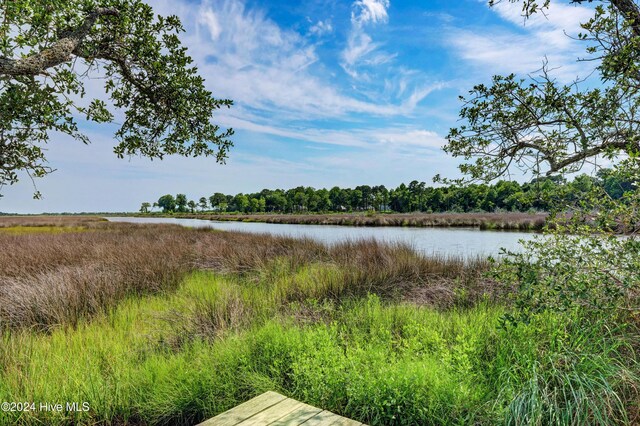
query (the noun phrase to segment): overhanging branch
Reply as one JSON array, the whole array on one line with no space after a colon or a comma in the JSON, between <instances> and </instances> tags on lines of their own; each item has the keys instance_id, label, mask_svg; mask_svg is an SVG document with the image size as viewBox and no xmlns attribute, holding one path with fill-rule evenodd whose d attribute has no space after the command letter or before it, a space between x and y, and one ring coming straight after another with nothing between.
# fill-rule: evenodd
<instances>
[{"instance_id":1,"label":"overhanging branch","mask_svg":"<svg viewBox=\"0 0 640 426\"><path fill-rule=\"evenodd\" d=\"M58 40L50 47L39 52L19 59L13 59L0 57L0 75L13 77L22 76L32 76L43 74L47 69L69 61L73 53L90 31L98 18L102 16L119 16L119 11L114 8L98 8L87 15L79 28L66 34Z\"/></svg>"},{"instance_id":2,"label":"overhanging branch","mask_svg":"<svg viewBox=\"0 0 640 426\"><path fill-rule=\"evenodd\" d=\"M640 36L640 11L637 5L631 0L611 0L611 3L624 15L625 19L629 24L635 36Z\"/></svg>"}]
</instances>

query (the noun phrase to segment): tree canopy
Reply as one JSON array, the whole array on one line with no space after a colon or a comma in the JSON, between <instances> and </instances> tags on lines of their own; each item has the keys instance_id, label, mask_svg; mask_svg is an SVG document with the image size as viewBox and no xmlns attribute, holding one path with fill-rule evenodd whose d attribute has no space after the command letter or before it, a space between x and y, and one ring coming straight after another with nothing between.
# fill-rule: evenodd
<instances>
[{"instance_id":1,"label":"tree canopy","mask_svg":"<svg viewBox=\"0 0 640 426\"><path fill-rule=\"evenodd\" d=\"M632 323L640 311L640 243L637 237L640 230L640 124L640 9L634 0L586 1L574 0L569 3L595 3L593 18L581 24L582 32L576 37L584 43L589 56L585 59L596 65L594 79L560 85L551 75L549 64L544 64L539 77L494 76L490 85L478 84L463 99L464 105L460 113L463 124L450 130L445 151L468 161L460 166L467 180L492 180L504 175L514 166L538 174L558 175L579 170L587 163L597 164L599 158L604 157L615 163L612 170L599 169L599 183L582 176L574 181L570 214L554 218L555 229L543 237L524 242L522 252L508 252L495 269L497 280L515 289L515 310L505 316L505 325L529 321L532 317L550 310L565 315L566 321L604 321L616 325ZM550 7L551 0L508 0L522 5L523 16L527 18ZM623 184L611 188L609 179L614 178ZM629 238L618 238L617 232L627 233Z\"/></svg>"},{"instance_id":2,"label":"tree canopy","mask_svg":"<svg viewBox=\"0 0 640 426\"><path fill-rule=\"evenodd\" d=\"M114 150L116 156L136 155L162 159L164 155L175 154L186 156L214 156L218 162L224 162L231 145L232 129L222 130L210 121L218 108L231 106L233 101L213 98L177 35L185 30L176 16L159 17L148 4L136 0L0 0L3 14L0 24L0 187L17 182L22 171L32 178L45 176L53 170L47 163L44 146L54 132L65 134L85 143L90 141L78 128L79 119L101 123L117 121L121 126L115 133L116 144ZM97 98L85 101L85 83L96 76L102 79L108 100ZM124 115L116 120L114 112Z\"/></svg>"},{"instance_id":3,"label":"tree canopy","mask_svg":"<svg viewBox=\"0 0 640 426\"><path fill-rule=\"evenodd\" d=\"M391 188L381 185L360 185L353 188L334 187L329 189L300 186L288 189L266 189L253 193L225 194L217 192L208 197L200 196L197 205L201 211L252 213L264 212L273 213L286 213L359 212L368 211L408 213L415 212L438 213L446 212L561 211L569 211L577 200L583 199L596 188L613 200L620 200L629 192L638 189L634 181L612 169L603 169L595 176L582 174L569 181L559 176L540 177L531 182L521 184L514 181L499 180L493 184L477 184L430 187L424 182L414 181ZM184 212L189 204L187 194L164 195L154 204L166 212Z\"/></svg>"},{"instance_id":4,"label":"tree canopy","mask_svg":"<svg viewBox=\"0 0 640 426\"><path fill-rule=\"evenodd\" d=\"M593 162L599 157L614 158L620 154L634 156L640 152L640 121L637 116L640 105L640 10L635 2L628 0L601 1L595 8L593 17L581 25L583 32L576 37L583 41L590 61L596 60L596 69L601 83L595 88L582 88L584 81L576 81L570 84L560 84L550 75L549 68L552 64L544 64L538 77L519 78L514 75L494 76L490 85L478 84L463 99L464 105L460 112L462 124L450 130L445 150L455 156L463 158L468 161L460 166L461 171L472 180L492 180L506 173L514 166L524 170L550 174L577 171L586 163ZM521 2L524 17L543 12L550 5L550 1L508 0L513 3Z\"/></svg>"}]
</instances>

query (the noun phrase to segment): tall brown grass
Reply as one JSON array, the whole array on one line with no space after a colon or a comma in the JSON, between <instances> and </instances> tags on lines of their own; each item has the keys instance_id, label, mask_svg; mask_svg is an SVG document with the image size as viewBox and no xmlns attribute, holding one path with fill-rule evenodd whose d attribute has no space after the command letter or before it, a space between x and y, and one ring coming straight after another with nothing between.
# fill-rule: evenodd
<instances>
[{"instance_id":1,"label":"tall brown grass","mask_svg":"<svg viewBox=\"0 0 640 426\"><path fill-rule=\"evenodd\" d=\"M63 324L75 324L81 319L106 309L128 295L155 292L176 287L185 273L191 269L189 248L193 241L193 235L186 230L175 227L155 227L113 226L105 223L99 232L83 233L8 235L0 235L0 328L28 327L42 329Z\"/></svg>"},{"instance_id":2,"label":"tall brown grass","mask_svg":"<svg viewBox=\"0 0 640 426\"><path fill-rule=\"evenodd\" d=\"M505 212L501 213L435 213L431 214L423 213L389 214L343 213L333 214L193 214L179 215L180 217L205 219L221 221L237 221L260 222L284 224L306 224L356 226L399 226L422 227L477 227L483 229L508 230L521 230L526 231L541 230L544 226L548 214L542 213Z\"/></svg>"},{"instance_id":3,"label":"tall brown grass","mask_svg":"<svg viewBox=\"0 0 640 426\"><path fill-rule=\"evenodd\" d=\"M484 258L465 259L461 256L423 256L406 244L385 244L369 240L337 244L330 252L330 257L344 272L344 292L360 296L370 292L397 299L403 299L440 308L449 308L455 305L474 304L484 298L498 299L504 295L504 289L485 276L490 266L488 260Z\"/></svg>"},{"instance_id":4,"label":"tall brown grass","mask_svg":"<svg viewBox=\"0 0 640 426\"><path fill-rule=\"evenodd\" d=\"M312 240L228 232L213 233L200 231L202 237L197 240L195 250L198 267L226 273L245 274L271 270L276 259L286 263L285 274L291 274L304 265L317 264L329 266L322 272L326 275L321 278L327 286L324 294L314 296L319 297L339 298L345 295L361 295L371 292L390 297L411 298L440 307L451 307L453 303L458 303L461 295L469 303L475 303L478 299L487 297L500 298L505 291L484 275L489 268L489 262L483 258L466 259L460 256L424 256L405 244L389 244L371 240L359 240L340 243L329 247ZM297 297L289 296L293 299L302 299L310 295L304 293ZM336 274L332 272L331 266L338 268L340 273ZM260 279L264 281L264 273Z\"/></svg>"},{"instance_id":5,"label":"tall brown grass","mask_svg":"<svg viewBox=\"0 0 640 426\"><path fill-rule=\"evenodd\" d=\"M50 215L46 216L34 215L32 216L4 216L0 217L0 228L21 226L30 227L45 226L49 227L51 226L70 227L91 226L96 225L102 222L106 222L106 219L98 216L83 215L61 216L52 216Z\"/></svg>"},{"instance_id":6,"label":"tall brown grass","mask_svg":"<svg viewBox=\"0 0 640 426\"><path fill-rule=\"evenodd\" d=\"M487 261L480 259L468 261L461 258L425 257L405 245L389 245L370 240L348 242L328 247L312 240L240 233L188 229L173 225L141 225L98 222L92 226L95 232L42 233L18 235L0 234L0 329L25 327L42 330L61 325L75 325L80 320L109 309L125 297L172 290L178 286L185 274L196 269L206 269L238 279L251 288L261 289L260 294L226 289L222 298L208 311L203 306L198 309L220 324L242 323L239 319L264 309L256 307L255 303L279 307L309 299L339 301L343 298L375 293L387 298L402 299L443 308L464 304L473 304L482 298L500 298L504 292L482 275L488 268Z\"/></svg>"},{"instance_id":7,"label":"tall brown grass","mask_svg":"<svg viewBox=\"0 0 640 426\"><path fill-rule=\"evenodd\" d=\"M486 276L490 265L486 259L465 259L461 257L424 256L404 244L386 244L371 240L350 241L328 247L310 240L301 240L263 235L253 235L237 233L214 233L203 231L197 243L198 266L229 275L233 279L217 289L215 298L204 298L193 307L187 323L182 322L178 346L187 338L217 338L230 330L235 330L281 313L306 316L316 308L315 303L331 302L339 305L346 300L377 294L386 300L424 305L446 310L455 307L472 306L481 301L506 301L507 289ZM328 319L315 313L316 320Z\"/></svg>"},{"instance_id":8,"label":"tall brown grass","mask_svg":"<svg viewBox=\"0 0 640 426\"><path fill-rule=\"evenodd\" d=\"M199 234L194 249L196 265L202 269L210 269L220 272L240 273L256 271L262 268L275 258L286 257L292 264L296 266L316 260L326 259L329 249L324 245L309 238L295 238L275 236L267 234L254 234L238 232L211 232L207 230L196 230Z\"/></svg>"}]
</instances>

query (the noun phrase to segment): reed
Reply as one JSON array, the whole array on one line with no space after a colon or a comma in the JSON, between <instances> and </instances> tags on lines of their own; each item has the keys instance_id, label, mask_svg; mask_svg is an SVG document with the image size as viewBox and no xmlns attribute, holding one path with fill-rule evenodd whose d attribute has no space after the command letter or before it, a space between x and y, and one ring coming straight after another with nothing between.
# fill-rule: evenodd
<instances>
[{"instance_id":1,"label":"reed","mask_svg":"<svg viewBox=\"0 0 640 426\"><path fill-rule=\"evenodd\" d=\"M174 214L173 217L179 217L220 221L260 222L282 224L304 224L350 226L397 226L420 227L474 227L489 230L539 231L543 229L548 213L501 212L501 213L375 213L296 214L271 214L267 213L257 214Z\"/></svg>"},{"instance_id":2,"label":"reed","mask_svg":"<svg viewBox=\"0 0 640 426\"><path fill-rule=\"evenodd\" d=\"M95 222L78 231L70 221L65 232L0 234L0 401L87 401L92 409L86 412L0 412L0 424L68 424L191 425L270 389L372 425L433 424L636 424L640 421L639 332L635 325L591 320L578 314L545 314L509 330L498 327L513 289L496 285L486 274L490 265L485 259L424 256L406 245L361 240L327 246L313 241L262 235L190 229L169 225L141 225Z\"/></svg>"},{"instance_id":3,"label":"reed","mask_svg":"<svg viewBox=\"0 0 640 426\"><path fill-rule=\"evenodd\" d=\"M189 250L193 237L188 231L175 227L149 227L115 226L103 223L100 232L39 233L22 235L0 234L0 247L3 253L0 259L0 329L23 327L46 330L59 325L77 324L80 319L104 311L128 295L139 295L175 288L187 272L191 270Z\"/></svg>"},{"instance_id":4,"label":"reed","mask_svg":"<svg viewBox=\"0 0 640 426\"><path fill-rule=\"evenodd\" d=\"M6 248L0 260L0 324L4 327L31 327L45 330L60 325L77 324L79 320L105 310L130 294L138 295L174 289L186 273L195 269L215 271L219 273L246 275L255 279L270 277L266 282L279 290L276 306L310 297L335 300L348 296L358 296L374 293L387 297L410 299L443 308L459 304L473 304L487 293L498 298L498 293L490 281L481 276L488 266L487 262L479 259L468 263L463 260L421 256L407 246L382 244L375 241L348 242L329 247L311 240L206 230L191 230L169 225L145 226L96 222L93 229L97 232L74 232L77 222L67 221L69 232L57 233L0 234L0 247ZM41 219L37 222L44 226L45 220ZM291 277L299 277L292 283Z\"/></svg>"}]
</instances>

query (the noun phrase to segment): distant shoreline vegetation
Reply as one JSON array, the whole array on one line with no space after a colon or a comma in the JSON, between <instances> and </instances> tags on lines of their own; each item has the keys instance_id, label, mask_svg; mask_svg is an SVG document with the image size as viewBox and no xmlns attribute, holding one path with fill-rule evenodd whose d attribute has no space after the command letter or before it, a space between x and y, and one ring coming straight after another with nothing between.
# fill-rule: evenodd
<instances>
[{"instance_id":1,"label":"distant shoreline vegetation","mask_svg":"<svg viewBox=\"0 0 640 426\"><path fill-rule=\"evenodd\" d=\"M548 214L544 213L505 212L501 213L388 213L381 214L361 213L305 214L277 214L261 213L253 214L231 213L220 214L200 213L154 214L154 216L168 216L187 219L198 219L218 221L257 222L277 224L356 226L380 227L385 226L422 227L473 227L485 230L538 231L542 230L545 225Z\"/></svg>"},{"instance_id":2,"label":"distant shoreline vegetation","mask_svg":"<svg viewBox=\"0 0 640 426\"><path fill-rule=\"evenodd\" d=\"M602 169L594 176L582 174L569 181L561 177L541 177L523 184L513 181L499 181L494 184L473 184L462 186L431 187L415 180L390 190L383 185L375 186L361 185L354 188L344 188L318 189L301 186L290 189L267 189L254 193L240 193L233 195L216 192L212 195L199 197L198 201L190 200L185 194L163 195L154 203L144 202L139 210L141 214L158 213L193 218L196 213L198 218L214 220L245 221L298 224L320 224L366 226L470 226L492 229L538 230L543 227L547 211L569 212L582 198L596 187L602 187L609 196L615 199L622 197L625 192L633 190L635 186L609 169Z\"/></svg>"}]
</instances>

